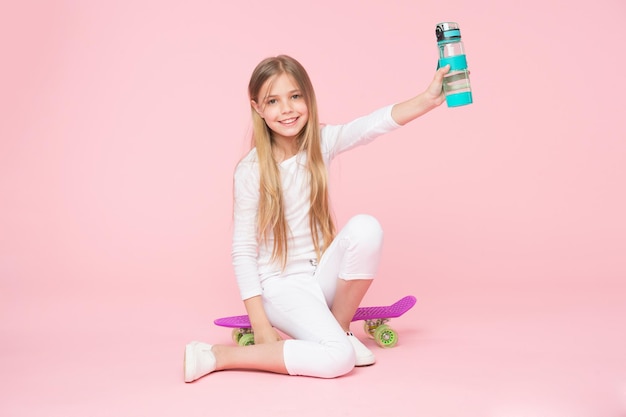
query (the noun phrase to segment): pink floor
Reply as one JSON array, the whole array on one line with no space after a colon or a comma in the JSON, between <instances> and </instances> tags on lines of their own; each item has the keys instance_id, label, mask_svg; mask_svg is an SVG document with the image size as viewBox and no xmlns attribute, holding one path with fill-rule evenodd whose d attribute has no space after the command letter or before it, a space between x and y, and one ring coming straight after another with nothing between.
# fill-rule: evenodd
<instances>
[{"instance_id":1,"label":"pink floor","mask_svg":"<svg viewBox=\"0 0 626 417\"><path fill-rule=\"evenodd\" d=\"M209 305L194 304L200 295L183 302L183 287L166 296L149 289L143 292L144 301L138 307L132 291L111 301L110 294L123 289L100 288L73 292L66 296L27 292L25 287L12 286L13 300L2 300L2 345L0 349L2 392L0 416L170 416L243 415L304 416L367 416L388 415L532 417L626 417L626 335L623 324L626 313L626 298L622 291L587 286L553 287L536 285L514 288L491 288L482 293L475 288L451 293L434 289L421 294L414 309L392 323L401 336L398 347L383 350L367 341L377 355L377 365L357 369L343 378L327 380L239 371L215 373L192 384L182 383L182 354L184 344L191 339L230 343L228 330L211 325L211 318L220 313ZM394 295L377 286L367 297L375 304L391 302ZM363 337L360 322L352 329ZM239 305L234 297L229 305ZM239 313L236 306L228 312Z\"/></svg>"}]
</instances>

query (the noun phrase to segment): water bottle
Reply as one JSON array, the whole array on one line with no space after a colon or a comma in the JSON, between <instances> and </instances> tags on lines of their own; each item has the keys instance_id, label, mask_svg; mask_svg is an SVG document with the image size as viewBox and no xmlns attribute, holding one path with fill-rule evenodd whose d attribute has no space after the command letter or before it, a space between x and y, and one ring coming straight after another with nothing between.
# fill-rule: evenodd
<instances>
[{"instance_id":1,"label":"water bottle","mask_svg":"<svg viewBox=\"0 0 626 417\"><path fill-rule=\"evenodd\" d=\"M450 70L443 79L443 87L448 107L457 107L473 103L466 57L459 27L456 22L443 22L436 25L436 34L439 51L439 55L438 68L450 64Z\"/></svg>"}]
</instances>

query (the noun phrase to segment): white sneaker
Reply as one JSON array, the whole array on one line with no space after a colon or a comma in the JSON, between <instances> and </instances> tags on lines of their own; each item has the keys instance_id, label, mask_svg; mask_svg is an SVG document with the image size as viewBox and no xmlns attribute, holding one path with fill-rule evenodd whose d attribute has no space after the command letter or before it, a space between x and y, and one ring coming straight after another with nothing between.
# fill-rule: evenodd
<instances>
[{"instance_id":1,"label":"white sneaker","mask_svg":"<svg viewBox=\"0 0 626 417\"><path fill-rule=\"evenodd\" d=\"M355 366L366 366L371 365L375 363L375 357L373 353L357 338L351 333L353 332L348 332L347 335L355 350L356 356Z\"/></svg>"},{"instance_id":2,"label":"white sneaker","mask_svg":"<svg viewBox=\"0 0 626 417\"><path fill-rule=\"evenodd\" d=\"M216 359L212 351L212 345L196 341L186 344L184 362L184 382L191 382L200 378L212 372L216 369Z\"/></svg>"}]
</instances>

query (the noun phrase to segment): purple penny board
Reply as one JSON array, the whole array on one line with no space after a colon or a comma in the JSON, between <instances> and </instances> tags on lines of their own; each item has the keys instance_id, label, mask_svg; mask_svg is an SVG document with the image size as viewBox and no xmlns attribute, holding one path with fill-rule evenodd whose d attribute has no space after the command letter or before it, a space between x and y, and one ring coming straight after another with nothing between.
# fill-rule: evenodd
<instances>
[{"instance_id":1,"label":"purple penny board","mask_svg":"<svg viewBox=\"0 0 626 417\"><path fill-rule=\"evenodd\" d=\"M352 321L382 319L380 320L395 318L399 317L412 308L416 302L416 297L409 295L388 306L379 306L359 307L356 312ZM247 315L240 315L221 318L215 320L213 324L224 327L245 329L251 327L249 319Z\"/></svg>"}]
</instances>

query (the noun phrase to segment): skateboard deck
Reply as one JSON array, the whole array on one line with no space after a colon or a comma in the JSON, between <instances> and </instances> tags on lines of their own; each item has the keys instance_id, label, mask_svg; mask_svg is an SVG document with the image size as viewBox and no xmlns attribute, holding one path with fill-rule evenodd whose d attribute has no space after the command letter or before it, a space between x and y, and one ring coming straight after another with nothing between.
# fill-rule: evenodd
<instances>
[{"instance_id":1,"label":"skateboard deck","mask_svg":"<svg viewBox=\"0 0 626 417\"><path fill-rule=\"evenodd\" d=\"M398 340L398 333L386 324L390 319L400 317L414 306L416 302L416 298L411 295L402 298L389 306L377 306L359 307L352 319L353 322L363 320L365 333L370 337L376 340L377 344L382 347L392 347L396 345ZM248 315L237 315L215 319L214 324L218 326L232 328L233 330L232 335L235 342L243 346L254 343L253 334Z\"/></svg>"}]
</instances>

